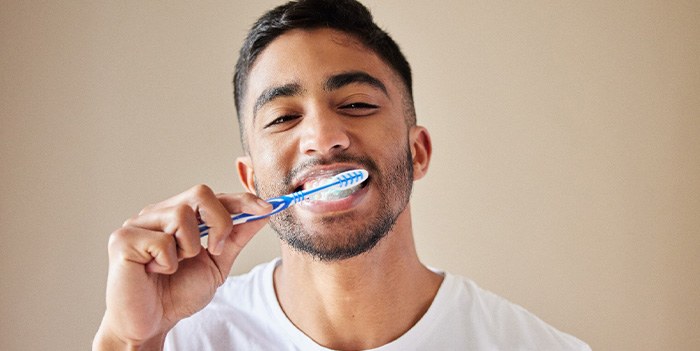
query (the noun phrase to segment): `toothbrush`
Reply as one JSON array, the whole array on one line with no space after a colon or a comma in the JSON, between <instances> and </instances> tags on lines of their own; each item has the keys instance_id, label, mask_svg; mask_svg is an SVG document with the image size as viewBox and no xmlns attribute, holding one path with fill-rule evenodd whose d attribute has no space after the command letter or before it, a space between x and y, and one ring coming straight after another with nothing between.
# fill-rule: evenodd
<instances>
[{"instance_id":1,"label":"toothbrush","mask_svg":"<svg viewBox=\"0 0 700 351\"><path fill-rule=\"evenodd\" d=\"M355 169L338 174L332 177L329 181L310 189L302 190L289 194L264 200L273 205L273 210L269 213L261 215L256 215L244 213L233 215L231 217L233 225L241 224L271 216L282 211L295 204L309 199L310 195L315 194L322 191L346 189L361 183L365 181L368 177L368 172L363 169ZM209 234L209 227L204 224L199 224L200 238Z\"/></svg>"}]
</instances>

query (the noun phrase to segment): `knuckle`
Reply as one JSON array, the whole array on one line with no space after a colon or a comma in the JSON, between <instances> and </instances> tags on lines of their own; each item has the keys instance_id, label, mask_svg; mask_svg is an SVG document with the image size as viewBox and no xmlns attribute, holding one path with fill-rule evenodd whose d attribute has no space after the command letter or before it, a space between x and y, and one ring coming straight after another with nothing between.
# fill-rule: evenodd
<instances>
[{"instance_id":1,"label":"knuckle","mask_svg":"<svg viewBox=\"0 0 700 351\"><path fill-rule=\"evenodd\" d=\"M110 238L110 242L115 241L122 241L126 239L131 233L131 232L130 228L125 228L123 227L118 229L111 233Z\"/></svg>"},{"instance_id":2,"label":"knuckle","mask_svg":"<svg viewBox=\"0 0 700 351\"><path fill-rule=\"evenodd\" d=\"M202 197L212 196L214 194L213 193L212 189L208 186L204 184L199 184L190 189L192 193L195 197L203 198Z\"/></svg>"},{"instance_id":3,"label":"knuckle","mask_svg":"<svg viewBox=\"0 0 700 351\"><path fill-rule=\"evenodd\" d=\"M108 251L113 252L118 251L122 247L123 247L128 240L131 235L132 237L132 229L123 227L116 230L110 234L108 241Z\"/></svg>"},{"instance_id":4,"label":"knuckle","mask_svg":"<svg viewBox=\"0 0 700 351\"><path fill-rule=\"evenodd\" d=\"M163 235L158 235L155 240L155 245L163 250L163 252L167 252L167 248L172 245L174 246L175 245L175 241L172 235L171 235L164 233L160 233Z\"/></svg>"},{"instance_id":5,"label":"knuckle","mask_svg":"<svg viewBox=\"0 0 700 351\"><path fill-rule=\"evenodd\" d=\"M134 219L134 217L133 217L124 221L122 225L123 228L132 226Z\"/></svg>"},{"instance_id":6,"label":"knuckle","mask_svg":"<svg viewBox=\"0 0 700 351\"><path fill-rule=\"evenodd\" d=\"M200 246L194 246L190 247L184 247L180 249L180 253L182 257L186 258L190 258L196 256L200 251Z\"/></svg>"},{"instance_id":7,"label":"knuckle","mask_svg":"<svg viewBox=\"0 0 700 351\"><path fill-rule=\"evenodd\" d=\"M230 217L224 217L226 218L221 218L221 219L212 224L212 228L210 229L210 233L217 237L220 236L224 236L229 234L232 229L233 225L231 220ZM212 229L214 232L213 234L211 231Z\"/></svg>"},{"instance_id":8,"label":"knuckle","mask_svg":"<svg viewBox=\"0 0 700 351\"><path fill-rule=\"evenodd\" d=\"M243 193L240 196L241 201L243 201L248 202L257 200L258 198L257 196L251 193L247 192Z\"/></svg>"},{"instance_id":9,"label":"knuckle","mask_svg":"<svg viewBox=\"0 0 700 351\"><path fill-rule=\"evenodd\" d=\"M194 212L192 208L185 204L179 204L174 207L172 212L173 220L179 224L178 226L184 223L186 223L189 218L194 216Z\"/></svg>"},{"instance_id":10,"label":"knuckle","mask_svg":"<svg viewBox=\"0 0 700 351\"><path fill-rule=\"evenodd\" d=\"M150 204L146 206L139 212L139 215L141 215L152 210L155 206L155 204Z\"/></svg>"},{"instance_id":11,"label":"knuckle","mask_svg":"<svg viewBox=\"0 0 700 351\"><path fill-rule=\"evenodd\" d=\"M173 207L168 211L167 218L163 231L171 235L175 234L180 228L187 227L188 223L195 221L195 216L194 212L188 205L184 204L178 204Z\"/></svg>"},{"instance_id":12,"label":"knuckle","mask_svg":"<svg viewBox=\"0 0 700 351\"><path fill-rule=\"evenodd\" d=\"M163 266L163 273L166 274L173 274L177 272L178 268L178 263L176 259L175 261L171 263L171 262Z\"/></svg>"},{"instance_id":13,"label":"knuckle","mask_svg":"<svg viewBox=\"0 0 700 351\"><path fill-rule=\"evenodd\" d=\"M134 227L139 226L136 224L140 216L141 217L143 214L143 210L142 212L127 219L123 222L122 227Z\"/></svg>"}]
</instances>

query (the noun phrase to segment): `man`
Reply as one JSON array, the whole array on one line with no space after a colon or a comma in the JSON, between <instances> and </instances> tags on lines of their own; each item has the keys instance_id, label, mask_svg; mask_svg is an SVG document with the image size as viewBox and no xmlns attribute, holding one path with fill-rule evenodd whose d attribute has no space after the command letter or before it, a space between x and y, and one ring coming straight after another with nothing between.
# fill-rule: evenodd
<instances>
[{"instance_id":1,"label":"man","mask_svg":"<svg viewBox=\"0 0 700 351\"><path fill-rule=\"evenodd\" d=\"M216 194L203 184L143 210L111 235L109 246L110 265L107 290L107 309L93 345L94 349L152 349L213 350L325 350L329 349L436 350L588 350L586 344L545 324L521 308L482 290L467 279L426 268L418 259L413 242L409 199L413 182L426 175L431 157L431 142L427 129L416 124L409 66L394 41L374 24L368 10L353 0L304 0L280 6L264 15L253 27L243 46L234 77L235 98L245 155L237 160L238 174L248 194ZM268 220L263 220L232 226L229 214L244 212L263 215L272 209L262 199L295 191L349 169L366 168L370 178L353 192L299 204L271 218L269 222L281 239L282 257L239 277L226 278L235 259L247 242ZM210 227L206 250L201 246L197 227L201 222Z\"/></svg>"}]
</instances>

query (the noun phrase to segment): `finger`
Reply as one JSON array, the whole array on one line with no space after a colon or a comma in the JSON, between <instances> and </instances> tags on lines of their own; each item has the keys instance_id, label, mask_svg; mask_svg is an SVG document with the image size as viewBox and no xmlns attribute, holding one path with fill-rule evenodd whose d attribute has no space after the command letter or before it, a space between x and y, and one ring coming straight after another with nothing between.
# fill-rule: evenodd
<instances>
[{"instance_id":1,"label":"finger","mask_svg":"<svg viewBox=\"0 0 700 351\"><path fill-rule=\"evenodd\" d=\"M224 277L228 275L233 263L242 250L257 232L267 224L268 220L266 217L262 219L241 224L234 226L227 239L223 243L222 254L213 258ZM268 203L251 193L240 193L238 194L218 194L217 197L230 213L241 213L262 214L269 213L272 209L272 205Z\"/></svg>"},{"instance_id":2,"label":"finger","mask_svg":"<svg viewBox=\"0 0 700 351\"><path fill-rule=\"evenodd\" d=\"M217 195L218 199L230 213L246 213L258 215L269 213L273 208L273 206L251 193L240 193L238 194L221 194ZM241 248L247 244L253 234L261 229L267 221L263 221L259 228L255 227L245 227L235 228L243 225L241 224L235 226L231 234L234 244ZM251 233L249 228L254 229Z\"/></svg>"},{"instance_id":3,"label":"finger","mask_svg":"<svg viewBox=\"0 0 700 351\"><path fill-rule=\"evenodd\" d=\"M196 199L197 209L201 222L209 227L207 241L207 248L210 253L214 255L218 255L223 251L224 241L231 231L233 227L231 219L231 214L208 187L198 187L194 199Z\"/></svg>"},{"instance_id":4,"label":"finger","mask_svg":"<svg viewBox=\"0 0 700 351\"><path fill-rule=\"evenodd\" d=\"M235 260L242 250L257 232L259 232L267 223L269 219L267 217L259 220L249 222L233 226L233 230L224 242L224 245L221 254L217 256L212 256L223 278L229 275L232 266Z\"/></svg>"},{"instance_id":5,"label":"finger","mask_svg":"<svg viewBox=\"0 0 700 351\"><path fill-rule=\"evenodd\" d=\"M258 214L268 213L272 209L271 205L252 194L248 193L241 193L237 194L223 194L217 195L217 203L222 205L227 213L229 214L226 220L228 231L223 231L219 232L220 236L216 236L212 237L212 228L209 229L209 233L208 250L212 253L216 255L220 254L224 249L226 237L230 235L233 229L230 214L240 213L244 212Z\"/></svg>"},{"instance_id":6,"label":"finger","mask_svg":"<svg viewBox=\"0 0 700 351\"><path fill-rule=\"evenodd\" d=\"M162 232L170 235L174 237L177 250L177 256L179 260L196 256L201 251L201 246L199 236L197 215L193 209L187 204L180 204L170 208L161 208L157 210L148 211L125 222L124 226L129 226L147 229L148 230Z\"/></svg>"},{"instance_id":7,"label":"finger","mask_svg":"<svg viewBox=\"0 0 700 351\"><path fill-rule=\"evenodd\" d=\"M172 207L184 203L192 205L192 209L196 208L197 202L197 197L202 194L212 193L211 189L207 185L199 184L179 194L173 196L160 202L153 204L147 206L142 209L140 214L147 212L169 207Z\"/></svg>"},{"instance_id":8,"label":"finger","mask_svg":"<svg viewBox=\"0 0 700 351\"><path fill-rule=\"evenodd\" d=\"M183 193L176 195L159 203L148 206L142 210L141 215L159 211L165 208L173 207L185 204L191 208L203 223L209 227L208 238L208 249L212 254L216 255L221 252L223 238L230 233L232 226L230 214L219 201L216 196L208 186L201 184L191 188Z\"/></svg>"},{"instance_id":9,"label":"finger","mask_svg":"<svg viewBox=\"0 0 700 351\"><path fill-rule=\"evenodd\" d=\"M173 236L159 231L155 231L136 227L123 227L114 232L110 237L108 249L110 261L110 265L120 263L136 263L144 266L146 271L155 273L166 274L172 274L177 270L178 264L176 244Z\"/></svg>"},{"instance_id":10,"label":"finger","mask_svg":"<svg viewBox=\"0 0 700 351\"><path fill-rule=\"evenodd\" d=\"M248 213L258 215L269 213L273 207L271 204L251 193L240 193L236 194L217 194L217 198L228 211L233 214L242 213Z\"/></svg>"}]
</instances>

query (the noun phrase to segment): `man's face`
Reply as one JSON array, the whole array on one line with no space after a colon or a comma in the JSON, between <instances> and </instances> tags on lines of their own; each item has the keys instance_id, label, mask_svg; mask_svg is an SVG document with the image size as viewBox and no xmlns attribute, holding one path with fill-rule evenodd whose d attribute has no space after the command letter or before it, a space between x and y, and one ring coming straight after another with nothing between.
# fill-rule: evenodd
<instances>
[{"instance_id":1,"label":"man's face","mask_svg":"<svg viewBox=\"0 0 700 351\"><path fill-rule=\"evenodd\" d=\"M249 158L244 158L243 173L249 187L255 189L260 197L268 198L296 191L349 169L365 168L371 177L356 191L315 201L306 201L272 217L271 224L280 237L290 246L323 260L334 260L352 257L370 249L389 232L400 213L405 210L410 196L413 178L412 159L403 88L397 75L375 54L347 35L329 28L309 31L293 30L275 39L259 56L250 73L242 108L249 148Z\"/></svg>"}]
</instances>

